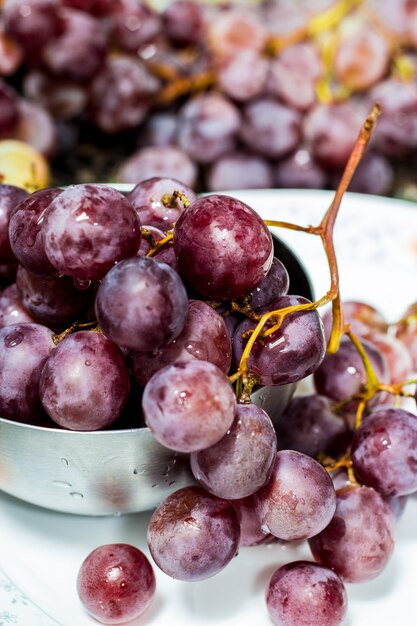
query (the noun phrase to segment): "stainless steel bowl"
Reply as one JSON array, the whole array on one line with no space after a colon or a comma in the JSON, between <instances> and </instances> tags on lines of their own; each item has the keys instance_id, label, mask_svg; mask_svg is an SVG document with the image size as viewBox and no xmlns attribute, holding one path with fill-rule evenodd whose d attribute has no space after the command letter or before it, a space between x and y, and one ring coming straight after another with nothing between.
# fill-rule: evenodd
<instances>
[{"instance_id":1,"label":"stainless steel bowl","mask_svg":"<svg viewBox=\"0 0 417 626\"><path fill-rule=\"evenodd\" d=\"M170 451L158 444L147 428L86 432L76 432L28 425L0 418L0 489L15 497L39 506L68 513L87 515L113 515L150 510L172 492L194 482L189 467L188 456ZM313 297L311 286L306 272L296 257L288 247L274 238L275 252L288 268L292 293ZM261 389L253 394L253 401L263 407L275 421L294 392L295 385L273 388L270 394ZM133 187L129 185L114 186L123 192L127 192Z\"/></svg>"}]
</instances>

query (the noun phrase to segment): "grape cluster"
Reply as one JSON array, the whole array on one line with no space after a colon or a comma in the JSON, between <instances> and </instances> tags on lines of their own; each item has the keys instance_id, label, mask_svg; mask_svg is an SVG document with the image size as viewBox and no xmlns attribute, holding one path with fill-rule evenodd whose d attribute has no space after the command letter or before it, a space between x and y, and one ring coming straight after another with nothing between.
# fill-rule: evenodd
<instances>
[{"instance_id":1,"label":"grape cluster","mask_svg":"<svg viewBox=\"0 0 417 626\"><path fill-rule=\"evenodd\" d=\"M378 135L352 181L351 190L383 194L392 193L395 169L415 154L417 118L417 11L413 2L385 0L317 0L293 4L283 0L263 0L257 7L234 4L206 4L191 0L176 0L159 11L138 0L5 0L0 21L0 137L13 137L28 142L53 160L56 184L74 183L74 163L78 163L80 182L115 180L134 184L154 176L173 177L201 190L283 187L306 188L334 187L355 141L355 130L371 102L379 101L383 109Z\"/></svg>"},{"instance_id":2,"label":"grape cluster","mask_svg":"<svg viewBox=\"0 0 417 626\"><path fill-rule=\"evenodd\" d=\"M268 583L265 604L276 626L340 626L348 609L344 582L366 581L381 573L394 550L396 523L408 496L417 491L417 424L415 415L393 400L413 395L405 384L417 364L415 304L392 326L372 306L359 302L344 302L344 334L337 352L326 352L326 339L333 339L334 314L318 314L318 304L292 292L287 269L274 252L273 239L266 225L251 207L232 197L219 194L197 197L191 188L177 180L157 177L139 183L127 196L103 184L75 184L66 189L46 188L30 194L12 185L0 185L0 266L4 288L0 296L0 416L13 421L80 431L102 430L120 424L147 425L161 445L189 456L196 485L172 492L151 515L147 538L151 558L166 575L185 581L199 581L214 575L228 565L240 548L268 541L309 541L313 560L292 562L277 569ZM77 582L79 597L89 613L104 623L124 623L145 612L156 590L153 570L148 557L131 545L111 544L95 549L82 564ZM263 408L265 397L279 398L281 393L286 405L275 423ZM309 394L288 399L288 387L309 376L313 387Z\"/></svg>"}]
</instances>

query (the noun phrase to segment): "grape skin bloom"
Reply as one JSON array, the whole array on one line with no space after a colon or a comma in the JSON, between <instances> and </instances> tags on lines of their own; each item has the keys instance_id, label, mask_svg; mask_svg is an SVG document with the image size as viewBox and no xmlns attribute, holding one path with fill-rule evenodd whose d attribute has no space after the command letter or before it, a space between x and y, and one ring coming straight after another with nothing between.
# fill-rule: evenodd
<instances>
[{"instance_id":1,"label":"grape skin bloom","mask_svg":"<svg viewBox=\"0 0 417 626\"><path fill-rule=\"evenodd\" d=\"M152 377L145 387L142 400L142 407L146 423L160 443L168 448L181 452L190 452L207 448L220 440L232 425L237 409L237 404L233 389L224 373L216 366L207 361L194 360L177 362L163 368Z\"/></svg>"}]
</instances>

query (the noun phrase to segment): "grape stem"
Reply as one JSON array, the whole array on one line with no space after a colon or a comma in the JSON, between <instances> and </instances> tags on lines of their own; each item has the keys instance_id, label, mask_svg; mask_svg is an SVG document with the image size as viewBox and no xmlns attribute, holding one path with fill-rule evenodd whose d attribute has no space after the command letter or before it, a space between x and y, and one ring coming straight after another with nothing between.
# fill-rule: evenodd
<instances>
[{"instance_id":1,"label":"grape stem","mask_svg":"<svg viewBox=\"0 0 417 626\"><path fill-rule=\"evenodd\" d=\"M286 228L320 236L327 259L330 273L331 282L329 291L317 301L267 312L261 316L257 325L252 331L241 358L237 372L229 378L232 383L242 378L244 386L248 378L248 360L254 344L258 337L265 338L278 330L286 317L291 314L298 312L314 310L332 301L332 328L327 350L333 353L337 351L344 328L343 314L340 297L338 268L333 239L335 221L339 211L343 197L348 187L372 135L376 123L381 111L380 106L375 104L360 130L359 134L336 191L333 200L318 226L311 226L305 227L294 224L272 220L265 220L266 226ZM274 324L263 332L264 327L271 318ZM240 384L237 389L237 393L241 386Z\"/></svg>"}]
</instances>

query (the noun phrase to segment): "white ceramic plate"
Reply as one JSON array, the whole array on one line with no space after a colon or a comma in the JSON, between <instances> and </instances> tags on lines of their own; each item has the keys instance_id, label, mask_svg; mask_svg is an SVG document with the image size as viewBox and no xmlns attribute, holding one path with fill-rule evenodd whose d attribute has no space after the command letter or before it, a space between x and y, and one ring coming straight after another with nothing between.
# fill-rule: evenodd
<instances>
[{"instance_id":1,"label":"white ceramic plate","mask_svg":"<svg viewBox=\"0 0 417 626\"><path fill-rule=\"evenodd\" d=\"M0 493L0 626L90 626L98 623L84 613L76 595L75 580L81 562L92 549L104 543L123 542L132 543L147 552L145 536L148 514L142 514L108 518L85 518L46 511ZM417 299L417 205L389 199L349 194L344 200L336 226L335 238L340 270L342 295L345 299L358 298L375 305L392 322L400 317L408 304ZM184 626L271 626L264 603L264 589L273 570L286 561L311 557L305 544L295 549L273 544L244 549L220 575L200 583L184 583L171 580L156 568L157 592L153 605L145 615L131 624L135 626L170 626L177 624ZM417 626L417 499L411 498L399 526L398 543L391 563L379 578L366 584L348 585L349 611L345 626ZM332 193L311 191L265 191L230 192L254 207L264 218L290 221L305 225L317 224L331 200ZM317 297L324 294L330 285L327 266L318 237L284 230L279 233L300 257L311 274Z\"/></svg>"}]
</instances>

